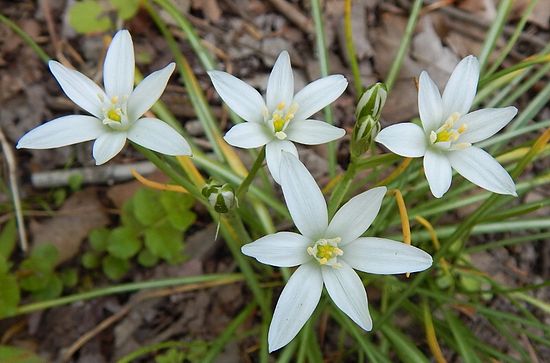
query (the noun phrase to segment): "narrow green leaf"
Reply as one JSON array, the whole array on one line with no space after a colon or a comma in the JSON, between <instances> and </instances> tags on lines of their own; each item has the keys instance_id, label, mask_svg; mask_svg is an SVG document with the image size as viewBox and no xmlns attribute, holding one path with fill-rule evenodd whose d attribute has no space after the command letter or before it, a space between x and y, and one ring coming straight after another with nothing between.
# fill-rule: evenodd
<instances>
[{"instance_id":1,"label":"narrow green leaf","mask_svg":"<svg viewBox=\"0 0 550 363\"><path fill-rule=\"evenodd\" d=\"M470 345L466 342L465 337L472 335L470 331L465 327L462 324L457 318L449 309L444 307L442 310L449 327L457 344L459 352L461 357L465 363L475 363L480 361L475 352L472 350Z\"/></svg>"},{"instance_id":2,"label":"narrow green leaf","mask_svg":"<svg viewBox=\"0 0 550 363\"><path fill-rule=\"evenodd\" d=\"M388 339L395 348L395 352L402 362L423 363L428 363L429 359L417 348L415 343L412 340L389 324L386 324L381 328L382 332Z\"/></svg>"}]
</instances>

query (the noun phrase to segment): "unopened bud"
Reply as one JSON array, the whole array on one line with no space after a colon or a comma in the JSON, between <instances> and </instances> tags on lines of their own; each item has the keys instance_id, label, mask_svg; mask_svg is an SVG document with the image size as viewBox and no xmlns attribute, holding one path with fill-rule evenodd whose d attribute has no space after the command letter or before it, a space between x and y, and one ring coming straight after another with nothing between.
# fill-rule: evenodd
<instances>
[{"instance_id":1,"label":"unopened bud","mask_svg":"<svg viewBox=\"0 0 550 363\"><path fill-rule=\"evenodd\" d=\"M361 96L357 104L355 116L358 121L370 115L374 119L377 121L379 120L382 109L385 104L387 96L387 89L384 83L378 82L366 89Z\"/></svg>"},{"instance_id":2,"label":"unopened bud","mask_svg":"<svg viewBox=\"0 0 550 363\"><path fill-rule=\"evenodd\" d=\"M227 213L238 204L234 189L230 184L218 184L213 181L209 181L202 190L202 194L207 198L210 204L216 212L221 213Z\"/></svg>"},{"instance_id":3,"label":"unopened bud","mask_svg":"<svg viewBox=\"0 0 550 363\"><path fill-rule=\"evenodd\" d=\"M372 145L374 140L381 128L379 122L381 112L387 97L387 91L386 86L382 83L376 83L370 87L363 93L358 102L355 115L356 121L353 132L351 146L352 157L358 157L367 151Z\"/></svg>"}]
</instances>

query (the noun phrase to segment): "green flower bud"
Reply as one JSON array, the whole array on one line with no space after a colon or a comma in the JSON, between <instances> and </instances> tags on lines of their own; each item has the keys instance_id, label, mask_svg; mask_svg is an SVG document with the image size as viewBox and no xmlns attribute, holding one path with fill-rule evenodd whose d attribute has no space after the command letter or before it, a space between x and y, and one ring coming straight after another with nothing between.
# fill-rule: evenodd
<instances>
[{"instance_id":1,"label":"green flower bud","mask_svg":"<svg viewBox=\"0 0 550 363\"><path fill-rule=\"evenodd\" d=\"M219 184L214 181L209 181L202 190L202 195L206 197L213 208L216 212L221 213L227 213L238 204L234 189L230 184Z\"/></svg>"},{"instance_id":2,"label":"green flower bud","mask_svg":"<svg viewBox=\"0 0 550 363\"><path fill-rule=\"evenodd\" d=\"M376 83L364 91L358 102L355 115L356 119L351 142L351 149L352 157L358 157L367 151L372 145L376 136L381 128L379 121L382 109L385 103L387 96L387 89L384 83Z\"/></svg>"}]
</instances>

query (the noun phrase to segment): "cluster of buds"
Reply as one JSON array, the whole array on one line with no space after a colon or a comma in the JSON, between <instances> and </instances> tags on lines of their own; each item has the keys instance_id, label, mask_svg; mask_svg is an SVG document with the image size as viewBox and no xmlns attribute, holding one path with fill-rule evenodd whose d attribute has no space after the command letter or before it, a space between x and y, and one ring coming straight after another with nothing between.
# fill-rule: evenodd
<instances>
[{"instance_id":1,"label":"cluster of buds","mask_svg":"<svg viewBox=\"0 0 550 363\"><path fill-rule=\"evenodd\" d=\"M213 180L211 180L202 188L202 195L207 198L210 204L216 212L221 213L227 213L238 204L238 201L233 187L229 184L220 184Z\"/></svg>"},{"instance_id":2,"label":"cluster of buds","mask_svg":"<svg viewBox=\"0 0 550 363\"><path fill-rule=\"evenodd\" d=\"M380 130L380 125L379 121L382 109L385 103L387 96L387 89L385 84L378 82L365 90L361 96L358 102L355 115L356 121L352 135L351 150L352 157L358 157L367 151L372 145L376 136Z\"/></svg>"}]
</instances>

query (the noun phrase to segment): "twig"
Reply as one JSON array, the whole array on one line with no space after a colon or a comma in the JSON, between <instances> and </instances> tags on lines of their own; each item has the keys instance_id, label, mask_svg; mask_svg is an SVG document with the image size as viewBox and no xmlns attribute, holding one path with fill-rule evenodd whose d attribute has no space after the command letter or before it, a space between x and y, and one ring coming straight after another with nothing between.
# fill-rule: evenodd
<instances>
[{"instance_id":1,"label":"twig","mask_svg":"<svg viewBox=\"0 0 550 363\"><path fill-rule=\"evenodd\" d=\"M230 284L237 282L233 279L225 280L211 281L176 287L171 287L153 291L146 292L142 294L135 295L135 298L122 307L117 313L104 320L93 329L82 336L76 341L63 353L62 362L68 362L74 354L83 346L97 335L110 326L122 318L132 310L137 305L146 300L153 298L158 298L168 296L175 294Z\"/></svg>"},{"instance_id":2,"label":"twig","mask_svg":"<svg viewBox=\"0 0 550 363\"><path fill-rule=\"evenodd\" d=\"M33 173L31 177L32 184L36 188L48 188L64 186L68 185L70 177L76 175L81 175L83 183L89 184L108 183L114 181L123 181L133 179L132 170L135 169L140 175L147 175L153 173L156 169L154 165L150 162L138 162L131 164L111 164L104 166L99 166L69 169L70 170L59 170Z\"/></svg>"},{"instance_id":3,"label":"twig","mask_svg":"<svg viewBox=\"0 0 550 363\"><path fill-rule=\"evenodd\" d=\"M28 242L21 205L20 197L16 175L16 163L13 151L4 134L0 126L0 143L4 152L5 157L7 164L10 183L10 187L12 194L16 217L21 249L25 254L28 250Z\"/></svg>"},{"instance_id":4,"label":"twig","mask_svg":"<svg viewBox=\"0 0 550 363\"><path fill-rule=\"evenodd\" d=\"M294 5L285 0L269 0L273 6L293 23L301 30L307 34L313 34L314 30L313 25L309 18L302 14L300 10Z\"/></svg>"}]
</instances>

